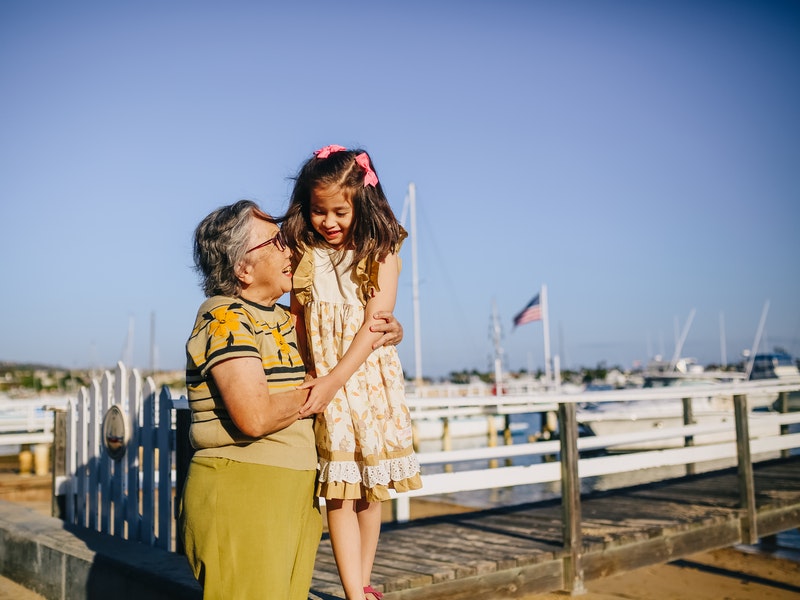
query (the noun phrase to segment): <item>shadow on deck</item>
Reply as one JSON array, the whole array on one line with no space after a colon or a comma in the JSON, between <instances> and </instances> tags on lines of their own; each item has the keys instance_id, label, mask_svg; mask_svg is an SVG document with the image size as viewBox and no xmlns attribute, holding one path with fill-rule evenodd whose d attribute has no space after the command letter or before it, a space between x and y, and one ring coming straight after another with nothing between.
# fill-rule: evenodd
<instances>
[{"instance_id":1,"label":"shadow on deck","mask_svg":"<svg viewBox=\"0 0 800 600\"><path fill-rule=\"evenodd\" d=\"M386 593L386 600L465 600L511 598L566 589L565 564L571 558L562 545L562 508L559 500L423 519L401 524L384 525L373 571L372 585ZM647 566L665 563L700 552L744 543L746 512L740 508L736 468L589 495L581 499L583 546L577 567L585 582ZM763 538L800 526L800 456L754 464L758 538ZM311 598L325 600L344 598L327 535L318 552Z\"/></svg>"}]
</instances>

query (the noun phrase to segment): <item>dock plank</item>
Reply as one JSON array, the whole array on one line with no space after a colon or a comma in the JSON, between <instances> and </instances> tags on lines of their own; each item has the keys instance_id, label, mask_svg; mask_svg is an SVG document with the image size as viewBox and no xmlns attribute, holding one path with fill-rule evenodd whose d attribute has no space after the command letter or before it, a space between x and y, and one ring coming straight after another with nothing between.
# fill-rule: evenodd
<instances>
[{"instance_id":1,"label":"dock plank","mask_svg":"<svg viewBox=\"0 0 800 600\"><path fill-rule=\"evenodd\" d=\"M509 598L564 589L564 560L567 555L561 544L561 508L558 501L551 501L426 518L407 523L384 525L373 572L373 585L384 591L386 600L471 600ZM736 469L730 469L616 490L599 492L582 497L582 536L581 568L587 581L677 559L700 552L742 543L742 511L739 507ZM800 526L800 456L755 464L758 529L765 536ZM332 600L343 598L328 540L323 541L318 555L311 597Z\"/></svg>"}]
</instances>

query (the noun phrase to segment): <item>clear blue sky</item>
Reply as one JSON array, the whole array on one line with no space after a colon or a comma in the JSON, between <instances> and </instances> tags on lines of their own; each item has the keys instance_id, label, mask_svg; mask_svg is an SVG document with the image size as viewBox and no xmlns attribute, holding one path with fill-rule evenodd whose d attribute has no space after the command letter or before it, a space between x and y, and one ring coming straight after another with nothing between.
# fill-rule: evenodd
<instances>
[{"instance_id":1,"label":"clear blue sky","mask_svg":"<svg viewBox=\"0 0 800 600\"><path fill-rule=\"evenodd\" d=\"M512 318L545 283L549 291L551 348L565 366L632 363L656 353L672 354L677 330L697 310L682 353L708 363L721 358L720 314L723 318L728 362L752 345L764 302L771 301L762 348L781 345L800 355L800 2L713 1L441 2L39 2L8 0L0 4L0 181L2 274L0 360L33 361L70 367L110 366L122 357L131 316L135 323L134 366L149 367L151 313L155 316L159 368L183 368L183 346L202 296L192 265L191 232L202 217L218 206L249 197L274 214L285 211L293 173L315 148L331 143L368 148L395 211L400 215L409 181L417 186L423 375L440 376L459 369L490 370L492 302L498 305L508 369L543 367L542 323L512 329ZM396 312L407 328L400 352L407 373L415 375L410 247L407 243Z\"/></svg>"}]
</instances>

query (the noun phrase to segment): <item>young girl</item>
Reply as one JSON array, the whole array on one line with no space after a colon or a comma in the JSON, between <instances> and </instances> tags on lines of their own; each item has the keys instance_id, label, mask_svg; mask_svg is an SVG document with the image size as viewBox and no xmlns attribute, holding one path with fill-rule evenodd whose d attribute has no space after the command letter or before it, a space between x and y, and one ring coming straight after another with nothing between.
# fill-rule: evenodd
<instances>
[{"instance_id":1,"label":"young girl","mask_svg":"<svg viewBox=\"0 0 800 600\"><path fill-rule=\"evenodd\" d=\"M300 416L319 413L314 427L320 468L316 495L325 498L331 543L347 600L378 600L383 596L369 585L380 531L382 501L389 499L389 488L400 492L421 488L419 464L413 452L410 414L404 400L403 373L395 346L371 347L380 335L369 330L369 317L378 311L393 311L400 269L399 248L406 234L392 212L368 154L361 150L348 150L338 145L322 148L300 168L282 229L293 254L296 266L293 282L292 311L297 317L298 338L309 369L315 369L316 379L303 385L312 388Z\"/></svg>"}]
</instances>

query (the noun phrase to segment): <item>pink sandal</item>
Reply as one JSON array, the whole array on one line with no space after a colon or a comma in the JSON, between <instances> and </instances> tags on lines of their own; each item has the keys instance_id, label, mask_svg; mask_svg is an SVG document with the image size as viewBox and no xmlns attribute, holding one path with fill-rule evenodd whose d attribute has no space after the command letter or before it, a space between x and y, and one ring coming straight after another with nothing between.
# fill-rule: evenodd
<instances>
[{"instance_id":1,"label":"pink sandal","mask_svg":"<svg viewBox=\"0 0 800 600\"><path fill-rule=\"evenodd\" d=\"M376 600L382 600L383 596L384 595L380 592L379 592L370 586L369 585L365 587L364 586L363 590L365 594L371 594L375 596Z\"/></svg>"}]
</instances>

